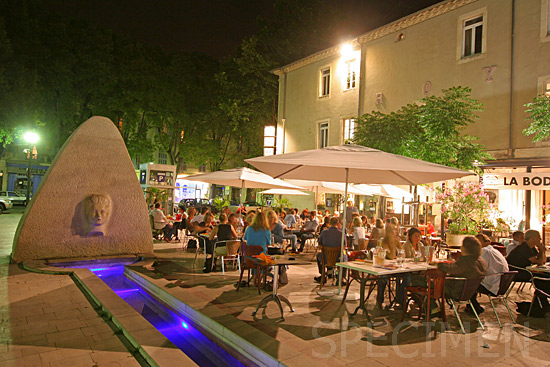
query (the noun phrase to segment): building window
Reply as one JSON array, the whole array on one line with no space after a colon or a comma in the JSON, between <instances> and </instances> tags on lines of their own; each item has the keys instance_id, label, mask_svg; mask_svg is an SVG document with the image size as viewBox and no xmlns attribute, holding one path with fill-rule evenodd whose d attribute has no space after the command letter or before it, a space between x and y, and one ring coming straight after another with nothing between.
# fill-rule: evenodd
<instances>
[{"instance_id":1,"label":"building window","mask_svg":"<svg viewBox=\"0 0 550 367\"><path fill-rule=\"evenodd\" d=\"M329 130L328 132L329 123L327 122L323 122L319 124L319 140L318 144L319 148L324 148L328 146L328 136Z\"/></svg>"},{"instance_id":2,"label":"building window","mask_svg":"<svg viewBox=\"0 0 550 367\"><path fill-rule=\"evenodd\" d=\"M346 89L349 90L355 88L356 84L356 60L351 60L346 62L347 73L346 78Z\"/></svg>"},{"instance_id":3,"label":"building window","mask_svg":"<svg viewBox=\"0 0 550 367\"><path fill-rule=\"evenodd\" d=\"M165 153L159 152L158 155L158 163L161 164L167 164L167 154Z\"/></svg>"},{"instance_id":4,"label":"building window","mask_svg":"<svg viewBox=\"0 0 550 367\"><path fill-rule=\"evenodd\" d=\"M550 1L547 2L546 15L546 35L550 35Z\"/></svg>"},{"instance_id":5,"label":"building window","mask_svg":"<svg viewBox=\"0 0 550 367\"><path fill-rule=\"evenodd\" d=\"M355 119L350 118L348 119L344 119L344 133L343 137L344 143L354 139L354 136L356 127L355 123Z\"/></svg>"},{"instance_id":6,"label":"building window","mask_svg":"<svg viewBox=\"0 0 550 367\"><path fill-rule=\"evenodd\" d=\"M330 73L330 68L326 68L321 70L320 75L320 96L323 97L328 96L330 93L330 78L331 80Z\"/></svg>"},{"instance_id":7,"label":"building window","mask_svg":"<svg viewBox=\"0 0 550 367\"><path fill-rule=\"evenodd\" d=\"M276 151L276 126L270 125L268 125L264 127L264 156L273 155L275 155Z\"/></svg>"},{"instance_id":8,"label":"building window","mask_svg":"<svg viewBox=\"0 0 550 367\"><path fill-rule=\"evenodd\" d=\"M543 82L543 91L542 91L545 96L550 98L550 80L547 80Z\"/></svg>"},{"instance_id":9,"label":"building window","mask_svg":"<svg viewBox=\"0 0 550 367\"><path fill-rule=\"evenodd\" d=\"M483 28L483 15L479 15L473 18L466 19L463 24L463 45L462 56L466 57L483 53L482 52Z\"/></svg>"},{"instance_id":10,"label":"building window","mask_svg":"<svg viewBox=\"0 0 550 367\"><path fill-rule=\"evenodd\" d=\"M199 172L206 172L206 165L202 164L204 165L200 165L198 168Z\"/></svg>"}]
</instances>

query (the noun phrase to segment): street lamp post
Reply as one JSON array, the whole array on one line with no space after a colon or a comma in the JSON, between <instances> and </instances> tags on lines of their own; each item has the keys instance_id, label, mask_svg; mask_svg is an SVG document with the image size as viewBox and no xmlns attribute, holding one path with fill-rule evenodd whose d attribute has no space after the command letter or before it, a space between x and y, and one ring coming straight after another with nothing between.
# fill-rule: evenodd
<instances>
[{"instance_id":1,"label":"street lamp post","mask_svg":"<svg viewBox=\"0 0 550 367\"><path fill-rule=\"evenodd\" d=\"M39 136L33 132L28 132L23 135L25 141L29 144L28 156L28 160L27 181L26 204L27 206L30 200L31 178L31 172L33 155L33 151L34 145L39 140Z\"/></svg>"}]
</instances>

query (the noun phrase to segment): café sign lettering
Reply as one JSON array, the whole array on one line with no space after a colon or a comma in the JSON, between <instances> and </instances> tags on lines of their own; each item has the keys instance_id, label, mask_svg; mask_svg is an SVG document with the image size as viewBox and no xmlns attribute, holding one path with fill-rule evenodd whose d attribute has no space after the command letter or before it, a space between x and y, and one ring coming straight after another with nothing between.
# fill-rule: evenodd
<instances>
[{"instance_id":1,"label":"caf\u00e9 sign lettering","mask_svg":"<svg viewBox=\"0 0 550 367\"><path fill-rule=\"evenodd\" d=\"M515 173L511 174L483 174L483 184L486 189L506 189L529 190L550 190L550 173Z\"/></svg>"}]
</instances>

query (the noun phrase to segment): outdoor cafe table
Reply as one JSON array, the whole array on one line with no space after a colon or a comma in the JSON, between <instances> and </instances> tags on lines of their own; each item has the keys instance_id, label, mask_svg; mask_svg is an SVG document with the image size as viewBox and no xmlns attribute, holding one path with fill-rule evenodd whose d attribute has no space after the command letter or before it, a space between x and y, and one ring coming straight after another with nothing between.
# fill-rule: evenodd
<instances>
[{"instance_id":1,"label":"outdoor cafe table","mask_svg":"<svg viewBox=\"0 0 550 367\"><path fill-rule=\"evenodd\" d=\"M541 273L550 274L550 264L548 263L547 263L543 265L534 265L526 267L526 269L532 272L537 273Z\"/></svg>"},{"instance_id":2,"label":"outdoor cafe table","mask_svg":"<svg viewBox=\"0 0 550 367\"><path fill-rule=\"evenodd\" d=\"M372 324L371 320L366 307L365 290L367 281L376 276L389 276L406 273L410 273L423 271L434 268L436 267L425 262L405 262L402 267L394 265L396 263L392 261L390 262L386 261L386 264L382 266L374 266L372 262L358 261L350 261L348 262L342 262L336 263L336 266L349 269L354 270L367 275L367 276L361 276L359 280L360 282L360 304L351 315L352 316L356 315L359 310L363 310L368 322Z\"/></svg>"},{"instance_id":3,"label":"outdoor cafe table","mask_svg":"<svg viewBox=\"0 0 550 367\"><path fill-rule=\"evenodd\" d=\"M289 307L291 312L295 312L289 300L285 297L278 294L278 280L279 270L280 266L301 265L310 265L311 263L306 261L298 260L292 260L286 257L276 258L275 262L269 263L263 261L255 257L250 256L246 256L246 259L250 260L259 265L263 267L273 267L274 271L273 278L273 290L271 294L263 298L259 303L252 315L255 316L257 312L262 306L267 308L267 304L271 301L275 301L277 304L281 313L281 321L284 321L284 316L281 301L285 302Z\"/></svg>"}]
</instances>

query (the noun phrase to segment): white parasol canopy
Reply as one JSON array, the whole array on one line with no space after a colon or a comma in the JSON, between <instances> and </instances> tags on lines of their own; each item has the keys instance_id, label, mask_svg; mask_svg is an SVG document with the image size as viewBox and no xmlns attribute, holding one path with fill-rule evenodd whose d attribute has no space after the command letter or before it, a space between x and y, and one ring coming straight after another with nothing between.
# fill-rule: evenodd
<instances>
[{"instance_id":1,"label":"white parasol canopy","mask_svg":"<svg viewBox=\"0 0 550 367\"><path fill-rule=\"evenodd\" d=\"M244 167L240 168L236 168L217 171L185 177L186 180L197 181L219 185L239 187L242 189L241 194L240 201L242 205L244 188L277 188L298 189L302 189L301 187L293 185L282 180L273 178L267 174Z\"/></svg>"},{"instance_id":2,"label":"white parasol canopy","mask_svg":"<svg viewBox=\"0 0 550 367\"><path fill-rule=\"evenodd\" d=\"M305 190L314 192L318 193L322 193L345 194L345 183L340 182L336 182L316 181L306 180L286 179L285 182L302 187ZM349 186L348 189L348 193L360 195L365 195L365 192L359 189Z\"/></svg>"},{"instance_id":3,"label":"white parasol canopy","mask_svg":"<svg viewBox=\"0 0 550 367\"><path fill-rule=\"evenodd\" d=\"M276 178L342 182L355 183L406 185L415 185L457 178L472 174L466 171L389 153L372 148L355 145L339 145L320 149L246 159L245 161L260 170Z\"/></svg>"},{"instance_id":4,"label":"white parasol canopy","mask_svg":"<svg viewBox=\"0 0 550 367\"><path fill-rule=\"evenodd\" d=\"M415 185L457 178L471 174L470 172L385 152L367 147L355 145L342 145L284 154L251 158L244 161L260 170L277 178L316 180L327 180L347 183L345 196L347 196L348 183ZM339 259L343 259L344 241L344 230L341 241L341 255ZM339 294L341 289L341 271L339 281ZM345 210L343 220L346 221Z\"/></svg>"},{"instance_id":5,"label":"white parasol canopy","mask_svg":"<svg viewBox=\"0 0 550 367\"><path fill-rule=\"evenodd\" d=\"M303 189L301 187L291 184L279 179L275 179L268 175L245 167L236 168L217 171L189 176L184 178L185 180L198 181L219 185L246 188L272 188Z\"/></svg>"},{"instance_id":6,"label":"white parasol canopy","mask_svg":"<svg viewBox=\"0 0 550 367\"><path fill-rule=\"evenodd\" d=\"M260 192L262 194L283 195L289 195L304 196L308 196L309 194L302 191L290 189L271 189Z\"/></svg>"}]
</instances>

